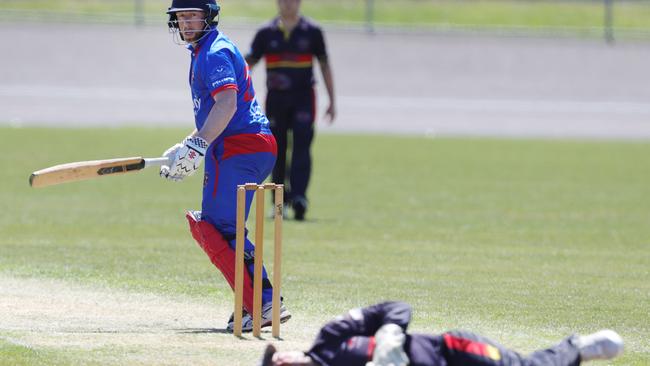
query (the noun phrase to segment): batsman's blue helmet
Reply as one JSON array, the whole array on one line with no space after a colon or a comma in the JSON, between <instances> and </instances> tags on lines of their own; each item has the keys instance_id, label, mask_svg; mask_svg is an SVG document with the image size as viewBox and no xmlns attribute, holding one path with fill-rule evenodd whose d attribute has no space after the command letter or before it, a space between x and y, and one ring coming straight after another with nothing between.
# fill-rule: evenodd
<instances>
[{"instance_id":1,"label":"batsman's blue helmet","mask_svg":"<svg viewBox=\"0 0 650 366\"><path fill-rule=\"evenodd\" d=\"M176 13L183 11L203 11L206 15L206 22L208 26L217 25L218 21L217 18L219 14L220 7L215 0L173 0L171 5L166 12L169 16L168 24L169 28L178 28L178 23Z\"/></svg>"}]
</instances>

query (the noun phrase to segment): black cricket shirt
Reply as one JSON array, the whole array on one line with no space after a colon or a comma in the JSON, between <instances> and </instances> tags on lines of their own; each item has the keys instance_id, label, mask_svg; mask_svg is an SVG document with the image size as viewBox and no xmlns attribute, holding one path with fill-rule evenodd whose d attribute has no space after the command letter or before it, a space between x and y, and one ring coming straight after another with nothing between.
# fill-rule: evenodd
<instances>
[{"instance_id":1,"label":"black cricket shirt","mask_svg":"<svg viewBox=\"0 0 650 366\"><path fill-rule=\"evenodd\" d=\"M252 44L250 52L247 58L254 61L258 61L263 57L265 58L267 74L267 88L271 91L304 91L312 88L314 83L313 64L314 56L321 62L327 62L327 53L322 31L319 26L305 17L301 17L298 23L290 33L285 30L280 19L276 17L258 30Z\"/></svg>"}]
</instances>

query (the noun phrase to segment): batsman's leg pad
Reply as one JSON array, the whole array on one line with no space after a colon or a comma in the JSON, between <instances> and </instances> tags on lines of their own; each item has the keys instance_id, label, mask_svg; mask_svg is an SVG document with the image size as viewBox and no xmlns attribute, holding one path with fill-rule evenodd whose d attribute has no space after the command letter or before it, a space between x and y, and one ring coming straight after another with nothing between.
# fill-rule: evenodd
<instances>
[{"instance_id":1,"label":"batsman's leg pad","mask_svg":"<svg viewBox=\"0 0 650 366\"><path fill-rule=\"evenodd\" d=\"M244 246L244 259L245 267L251 277L254 277L254 266L255 246L246 236ZM262 303L265 304L272 301L272 293L273 291L272 284L268 277L268 273L266 270L265 266L262 266ZM230 244L231 248L236 248L236 240L235 235L224 235L225 240ZM246 229L246 234L249 234Z\"/></svg>"},{"instance_id":2,"label":"batsman's leg pad","mask_svg":"<svg viewBox=\"0 0 650 366\"><path fill-rule=\"evenodd\" d=\"M250 276L254 278L254 265L255 247L251 241L247 238L245 239L244 258L245 268ZM272 301L272 284L269 279L265 266L262 266L262 303L265 304ZM229 243L232 249L236 246L236 242L234 237L226 237L226 239Z\"/></svg>"},{"instance_id":3,"label":"batsman's leg pad","mask_svg":"<svg viewBox=\"0 0 650 366\"><path fill-rule=\"evenodd\" d=\"M233 290L235 281L235 264L236 254L229 244L215 227L206 221L200 220L192 213L188 212L186 216L193 237L208 256L210 260L221 272ZM252 314L253 304L253 280L248 270L244 271L243 301L245 310ZM244 266L248 267L247 262Z\"/></svg>"}]
</instances>

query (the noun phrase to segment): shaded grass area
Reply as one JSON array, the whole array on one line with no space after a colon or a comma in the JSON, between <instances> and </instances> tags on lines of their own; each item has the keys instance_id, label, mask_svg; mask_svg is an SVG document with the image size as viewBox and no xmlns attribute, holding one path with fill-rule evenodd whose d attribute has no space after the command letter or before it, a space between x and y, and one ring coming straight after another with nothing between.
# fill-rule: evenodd
<instances>
[{"instance_id":1,"label":"shaded grass area","mask_svg":"<svg viewBox=\"0 0 650 366\"><path fill-rule=\"evenodd\" d=\"M450 25L489 27L566 27L587 28L603 26L604 10L602 1L532 1L510 0L471 0L463 1L441 0L375 0L372 12L374 21L380 24L439 26ZM136 8L133 0L102 1L98 0L34 0L30 1L12 0L5 0L0 3L0 11L46 11L55 13L43 15L43 18L70 19L78 21L89 15L96 19L131 21ZM320 21L333 22L360 23L365 22L367 18L366 2L362 0L322 0L304 2L303 9L305 14ZM275 2L264 0L221 0L223 20L228 23L231 18L244 18L255 21L263 21L276 14ZM645 1L615 1L614 12L614 26L621 28L650 29L650 5ZM164 12L169 5L169 1L157 0L142 0L144 15L153 22L164 21ZM3 17L11 18L14 13L10 12ZM38 17L38 13L33 13L29 16Z\"/></svg>"},{"instance_id":2,"label":"shaded grass area","mask_svg":"<svg viewBox=\"0 0 650 366\"><path fill-rule=\"evenodd\" d=\"M572 332L584 333L607 327L618 330L627 342L627 353L616 365L647 365L650 361L650 326L647 321L650 298L650 143L455 139L351 135L321 135L316 141L313 184L310 189L311 206L306 223L285 222L284 295L293 312L311 314L323 321L349 308L387 299L402 299L414 305L414 330L436 332L452 328L464 328L480 332L523 351L547 345ZM63 162L124 156L154 156L184 135L185 130L161 129L0 129L4 148L0 163L3 175L0 199L7 208L0 219L0 272L10 276L52 278L137 291L205 298L230 298L230 291L189 236L182 210L199 207L200 175L178 185L165 182L153 171L34 190L26 184L30 171ZM39 364L37 355L4 345L0 350L28 364ZM119 364L119 355L105 348L106 363ZM258 355L247 355L239 361L249 365Z\"/></svg>"}]
</instances>

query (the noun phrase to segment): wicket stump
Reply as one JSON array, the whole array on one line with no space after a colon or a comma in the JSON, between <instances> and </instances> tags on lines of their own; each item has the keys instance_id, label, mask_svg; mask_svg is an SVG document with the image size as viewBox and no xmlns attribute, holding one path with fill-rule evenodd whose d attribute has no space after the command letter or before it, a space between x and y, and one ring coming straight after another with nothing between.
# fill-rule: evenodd
<instances>
[{"instance_id":1,"label":"wicket stump","mask_svg":"<svg viewBox=\"0 0 650 366\"><path fill-rule=\"evenodd\" d=\"M265 190L274 190L274 226L274 250L272 284L273 288L272 299L272 337L280 338L280 312L281 264L283 208L284 186L280 184L268 183L263 184L247 183L243 185L238 185L237 196L236 238L235 291L234 323L233 334L239 338L242 334L242 313L243 305L244 265L246 191L253 190L256 197L255 248L253 282L254 304L253 315L253 334L256 338L261 336L262 304L262 277L264 242L264 212Z\"/></svg>"}]
</instances>

